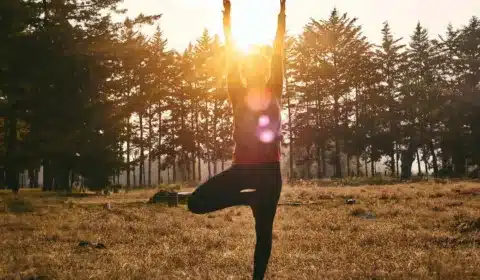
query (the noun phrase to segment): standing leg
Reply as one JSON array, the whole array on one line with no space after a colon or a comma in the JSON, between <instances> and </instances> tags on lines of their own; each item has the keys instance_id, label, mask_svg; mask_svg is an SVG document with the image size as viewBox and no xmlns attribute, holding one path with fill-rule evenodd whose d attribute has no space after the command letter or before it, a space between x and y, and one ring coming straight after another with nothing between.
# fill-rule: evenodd
<instances>
[{"instance_id":1,"label":"standing leg","mask_svg":"<svg viewBox=\"0 0 480 280\"><path fill-rule=\"evenodd\" d=\"M265 205L262 207L254 207L253 209L255 220L256 239L256 243L254 255L254 267L253 280L262 280L266 271L268 263L271 253L272 243L273 223L275 215L276 210L276 206L271 205L269 206Z\"/></svg>"},{"instance_id":2,"label":"standing leg","mask_svg":"<svg viewBox=\"0 0 480 280\"><path fill-rule=\"evenodd\" d=\"M264 183L258 186L256 200L252 207L253 214L255 219L256 240L256 244L254 256L254 267L253 280L262 280L266 271L271 253L272 245L272 241L273 225L277 206L280 195L282 182L281 180L280 170L278 166L278 170L275 168L271 170L262 170L262 180Z\"/></svg>"}]
</instances>

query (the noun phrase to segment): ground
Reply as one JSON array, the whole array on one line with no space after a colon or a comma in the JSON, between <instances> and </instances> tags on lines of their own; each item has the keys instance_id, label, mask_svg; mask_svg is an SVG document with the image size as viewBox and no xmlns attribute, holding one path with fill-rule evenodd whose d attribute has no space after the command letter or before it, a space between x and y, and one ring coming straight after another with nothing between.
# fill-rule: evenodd
<instances>
[{"instance_id":1,"label":"ground","mask_svg":"<svg viewBox=\"0 0 480 280\"><path fill-rule=\"evenodd\" d=\"M201 216L190 214L184 206L173 208L145 203L155 190L134 191L104 196L67 197L38 191L22 189L20 197L15 199L9 192L0 192L0 279L18 279L35 276L39 279L249 279L255 238L250 210L243 206ZM304 182L284 187L281 200L284 205L279 206L274 232L274 246L267 279L480 279L480 183L468 182L427 182L384 186L326 187ZM79 246L79 241L102 242L106 249ZM354 198L357 204L349 205L344 202L349 198ZM299 207L290 202L303 202Z\"/></svg>"}]
</instances>

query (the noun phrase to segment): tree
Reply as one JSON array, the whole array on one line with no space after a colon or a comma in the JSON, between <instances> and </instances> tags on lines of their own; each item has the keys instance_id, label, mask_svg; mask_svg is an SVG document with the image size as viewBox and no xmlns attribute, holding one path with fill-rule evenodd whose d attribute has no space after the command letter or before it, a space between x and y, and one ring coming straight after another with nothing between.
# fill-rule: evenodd
<instances>
[{"instance_id":1,"label":"tree","mask_svg":"<svg viewBox=\"0 0 480 280\"><path fill-rule=\"evenodd\" d=\"M376 49L376 58L379 71L381 76L380 95L383 110L380 113L380 118L386 122L381 124L384 129L380 134L383 142L382 149L385 154L390 157L389 164L391 175L395 177L396 171L396 160L395 158L397 142L400 137L398 133L401 119L398 113L399 101L399 88L401 84L402 76L401 68L406 62L406 58L404 50L404 45L400 44L401 38L395 39L392 34L388 22L385 22L382 31L382 44Z\"/></svg>"}]
</instances>

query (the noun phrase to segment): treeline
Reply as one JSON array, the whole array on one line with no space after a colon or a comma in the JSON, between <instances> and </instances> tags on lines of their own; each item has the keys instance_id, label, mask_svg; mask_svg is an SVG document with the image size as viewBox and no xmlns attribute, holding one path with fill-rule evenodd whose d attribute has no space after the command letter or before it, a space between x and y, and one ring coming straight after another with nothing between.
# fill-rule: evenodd
<instances>
[{"instance_id":1,"label":"treeline","mask_svg":"<svg viewBox=\"0 0 480 280\"><path fill-rule=\"evenodd\" d=\"M306 166L315 161L319 177L326 175L323 167L330 163L334 165L334 176L368 174L368 164L372 175L376 174L375 163L384 158L388 159L386 163L389 174L406 179L411 176L412 164L416 158L419 173L432 171L434 176L463 176L467 175L478 176L480 160L480 21L475 16L464 26L457 29L449 24L444 35L432 40L427 30L418 22L408 42L394 36L387 22L383 25L381 45L373 45L362 34L356 19L334 10L327 20L312 20L306 25L302 34L292 40L288 61L288 88L286 100L290 115L288 126L296 155ZM342 156L346 162L346 170L342 170ZM361 169L361 161L365 170Z\"/></svg>"},{"instance_id":2,"label":"treeline","mask_svg":"<svg viewBox=\"0 0 480 280\"><path fill-rule=\"evenodd\" d=\"M18 192L19 173L27 170L31 187L38 186L38 170L43 166L43 189L69 190L80 175L90 188L100 188L119 181L120 173L126 174L126 184L152 185L153 162L159 163L156 176L161 181L202 179L202 165L207 164L207 177L215 174L225 167L232 154L231 113L225 88L224 59L220 40L206 31L182 53L169 48L160 28L151 37L141 33L141 26L155 24L162 15L142 16L116 23L111 15L125 12L116 7L122 0L12 0L0 2L0 182ZM419 23L409 41L396 39L386 22L382 31L383 40L380 46L370 44L355 19L334 10L327 20L311 20L300 35L288 39L286 59L286 88L283 99L286 116L284 128L289 177L327 177L327 166L333 166L335 177L376 174L376 164L386 157L389 174L409 178L414 160L418 159L418 169L424 172L432 171L434 175L464 176L480 166L480 21L474 17L461 28L447 27L446 34L433 40Z\"/></svg>"}]
</instances>

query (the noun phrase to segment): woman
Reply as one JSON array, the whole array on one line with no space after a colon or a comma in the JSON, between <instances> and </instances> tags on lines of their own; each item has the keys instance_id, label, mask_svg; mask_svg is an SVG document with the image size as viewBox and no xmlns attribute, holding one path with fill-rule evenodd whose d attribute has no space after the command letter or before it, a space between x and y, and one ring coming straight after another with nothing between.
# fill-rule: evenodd
<instances>
[{"instance_id":1,"label":"woman","mask_svg":"<svg viewBox=\"0 0 480 280\"><path fill-rule=\"evenodd\" d=\"M229 97L232 104L234 119L234 129L233 138L235 142L235 146L232 166L228 169L210 179L195 190L188 201L188 207L191 212L198 214L203 214L238 205L247 205L251 207L255 220L256 238L257 236L254 258L254 266L253 279L263 279L271 253L273 223L282 186L282 182L280 169L281 115L281 96L283 88L283 64L285 25L285 0L280 0L281 8L278 18L278 24L271 62L270 79L265 79L268 75L268 68L263 57L259 55L247 57L240 73L232 42L230 18L231 6L230 0L224 0L224 30L226 42L227 60L229 70L227 78ZM246 87L242 81L242 77L246 82Z\"/></svg>"}]
</instances>

